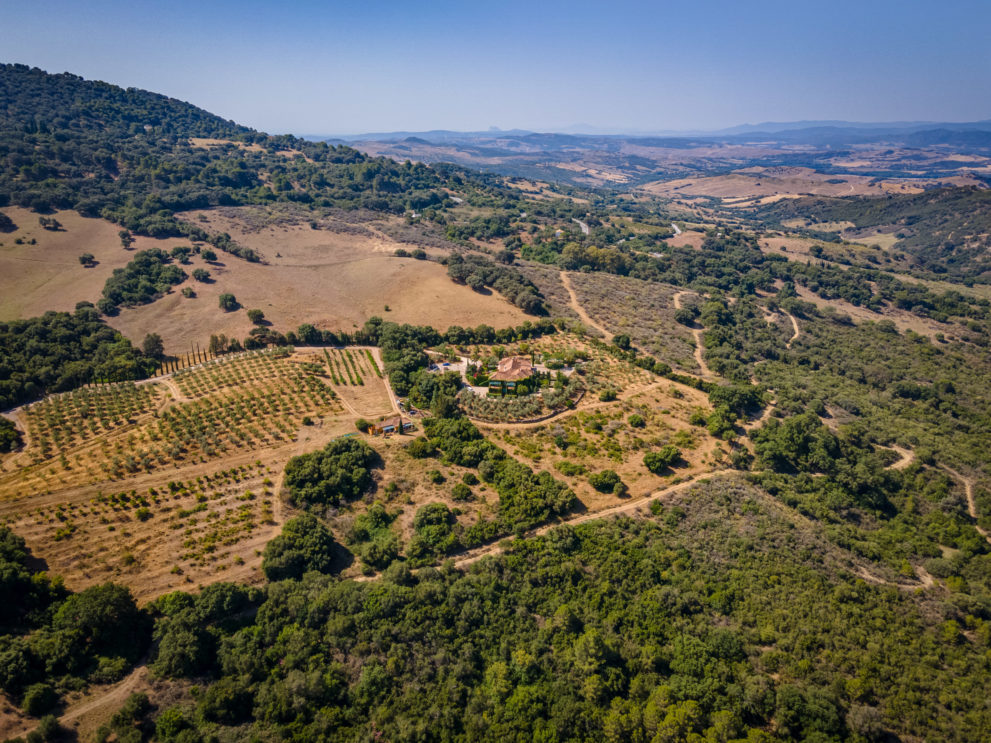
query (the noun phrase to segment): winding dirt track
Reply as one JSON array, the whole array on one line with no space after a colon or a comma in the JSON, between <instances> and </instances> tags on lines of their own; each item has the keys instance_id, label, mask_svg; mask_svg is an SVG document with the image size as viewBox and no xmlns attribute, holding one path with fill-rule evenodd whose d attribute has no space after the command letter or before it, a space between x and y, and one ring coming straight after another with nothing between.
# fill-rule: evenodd
<instances>
[{"instance_id":1,"label":"winding dirt track","mask_svg":"<svg viewBox=\"0 0 991 743\"><path fill-rule=\"evenodd\" d=\"M71 730L78 725L80 733L96 725L79 725L82 718L97 712L101 722L107 719L123 705L127 698L148 676L148 668L143 661L130 672L125 678L113 685L93 690L69 707L59 718L59 723L64 727ZM19 730L4 729L4 735L12 737L25 736L37 726L33 721ZM29 721L22 719L22 726Z\"/></svg>"},{"instance_id":2,"label":"winding dirt track","mask_svg":"<svg viewBox=\"0 0 991 743\"><path fill-rule=\"evenodd\" d=\"M569 304L579 317L584 325L593 328L601 333L608 339L612 334L599 324L584 310L579 301L568 276L567 272L562 270L560 274L561 281L568 293L570 298Z\"/></svg>"},{"instance_id":3,"label":"winding dirt track","mask_svg":"<svg viewBox=\"0 0 991 743\"><path fill-rule=\"evenodd\" d=\"M897 470L902 470L906 468L914 462L916 458L915 452L912 450L906 449L893 444L886 447L899 454L900 458L899 460L888 466L888 469Z\"/></svg>"},{"instance_id":4,"label":"winding dirt track","mask_svg":"<svg viewBox=\"0 0 991 743\"><path fill-rule=\"evenodd\" d=\"M542 535L559 526L572 526L586 522L634 512L652 502L689 488L701 481L727 475L739 474L730 469L721 469L700 474L684 482L662 489L643 497L606 509L577 516L546 524L526 533L522 538L528 538ZM497 543L482 546L456 556L454 562L455 566L460 568L471 564L487 556L504 553L504 545L508 542L515 541L515 537L509 537Z\"/></svg>"},{"instance_id":5,"label":"winding dirt track","mask_svg":"<svg viewBox=\"0 0 991 743\"><path fill-rule=\"evenodd\" d=\"M793 315L787 312L783 312L789 319L793 328L793 334L790 339L786 343L786 348L790 349L794 341L800 337L800 329L796 319Z\"/></svg>"},{"instance_id":6,"label":"winding dirt track","mask_svg":"<svg viewBox=\"0 0 991 743\"><path fill-rule=\"evenodd\" d=\"M692 328L691 331L695 340L695 345L694 356L698 365L701 370L701 376L706 379L711 380L717 377L708 366L703 356L704 343L703 342L703 330L696 328ZM673 302L676 309L682 309L683 306L681 300L682 296L687 296L694 293L684 291L680 291L673 295Z\"/></svg>"},{"instance_id":7,"label":"winding dirt track","mask_svg":"<svg viewBox=\"0 0 991 743\"><path fill-rule=\"evenodd\" d=\"M977 524L978 514L976 506L976 502L973 493L973 479L965 476L956 470L942 464L942 468L964 486L967 503L968 512L970 516L975 522L974 528L991 544L991 535L987 531Z\"/></svg>"}]
</instances>

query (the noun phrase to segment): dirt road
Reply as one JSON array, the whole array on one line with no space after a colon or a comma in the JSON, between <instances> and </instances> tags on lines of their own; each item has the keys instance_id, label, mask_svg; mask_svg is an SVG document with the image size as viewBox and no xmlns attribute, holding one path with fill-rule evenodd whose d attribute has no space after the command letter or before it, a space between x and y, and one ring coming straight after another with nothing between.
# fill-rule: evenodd
<instances>
[{"instance_id":1,"label":"dirt road","mask_svg":"<svg viewBox=\"0 0 991 743\"><path fill-rule=\"evenodd\" d=\"M708 366L703 356L704 343L703 342L703 330L696 328L692 328L691 331L695 340L695 345L694 356L701 371L701 376L705 379L711 380L717 377ZM673 297L673 302L676 309L681 309L683 306L681 300L682 296L687 296L694 293L683 291L679 291Z\"/></svg>"},{"instance_id":2,"label":"dirt road","mask_svg":"<svg viewBox=\"0 0 991 743\"><path fill-rule=\"evenodd\" d=\"M793 334L786 344L786 348L790 349L794 341L800 337L800 329L796 319L793 315L787 312L783 312L789 319L793 328Z\"/></svg>"},{"instance_id":3,"label":"dirt road","mask_svg":"<svg viewBox=\"0 0 991 743\"><path fill-rule=\"evenodd\" d=\"M564 525L571 526L595 520L632 513L658 500L689 488L701 481L721 476L734 474L735 470L721 469L700 474L684 482L660 490L638 499L634 499L610 508L543 525L525 534L523 538L530 538L540 536L557 527ZM456 567L462 568L488 556L504 553L504 544L515 540L513 536L494 544L485 545L455 557L454 563Z\"/></svg>"},{"instance_id":4,"label":"dirt road","mask_svg":"<svg viewBox=\"0 0 991 743\"><path fill-rule=\"evenodd\" d=\"M968 512L971 518L976 522L978 518L976 503L973 492L973 479L965 476L956 470L942 464L942 468L964 486ZM975 529L991 544L991 535L979 525L975 523Z\"/></svg>"},{"instance_id":5,"label":"dirt road","mask_svg":"<svg viewBox=\"0 0 991 743\"><path fill-rule=\"evenodd\" d=\"M611 337L612 334L594 320L584 309L579 302L576 294L566 271L560 271L560 280L567 291L569 295L570 299L569 303L571 307L579 317L582 323L587 327L593 328L607 338Z\"/></svg>"}]
</instances>

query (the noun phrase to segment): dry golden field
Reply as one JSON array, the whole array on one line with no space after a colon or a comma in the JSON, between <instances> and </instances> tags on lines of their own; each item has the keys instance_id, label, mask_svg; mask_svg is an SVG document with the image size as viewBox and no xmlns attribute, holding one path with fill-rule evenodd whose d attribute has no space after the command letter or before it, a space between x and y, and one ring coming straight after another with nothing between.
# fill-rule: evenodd
<instances>
[{"instance_id":1,"label":"dry golden field","mask_svg":"<svg viewBox=\"0 0 991 743\"><path fill-rule=\"evenodd\" d=\"M253 210L245 208L189 213L186 218L212 232L226 232L241 244L260 252L266 263L251 263L220 253L218 265L204 265L211 273L212 283L195 282L191 277L183 286L192 286L198 296L190 299L181 295L181 286L153 304L124 310L109 322L130 338L139 340L151 331L161 334L168 352L182 352L197 342L204 346L212 332L243 339L253 327L243 310L226 313L218 308L219 294L233 293L244 309L260 309L275 329L285 332L308 322L321 329L351 331L375 314L391 321L431 325L445 330L450 325L473 326L484 323L497 328L520 325L528 316L496 294L481 294L451 281L444 267L435 262L394 257L395 249L405 246L370 225L354 226L347 231L315 230L305 223L276 222L259 227L252 224ZM199 267L202 261L194 257L192 267Z\"/></svg>"},{"instance_id":2,"label":"dry golden field","mask_svg":"<svg viewBox=\"0 0 991 743\"><path fill-rule=\"evenodd\" d=\"M52 215L64 228L57 232L46 230L39 225L39 214L19 207L8 207L0 210L8 215L19 228L13 232L0 234L0 321L36 316L50 310L72 311L77 302L99 300L105 282L115 268L124 267L136 250L156 247L167 249L184 241L136 237L131 251L123 249L119 236L120 227L101 219L85 218L72 211L59 211ZM88 269L79 263L79 255L90 252L98 263Z\"/></svg>"}]
</instances>

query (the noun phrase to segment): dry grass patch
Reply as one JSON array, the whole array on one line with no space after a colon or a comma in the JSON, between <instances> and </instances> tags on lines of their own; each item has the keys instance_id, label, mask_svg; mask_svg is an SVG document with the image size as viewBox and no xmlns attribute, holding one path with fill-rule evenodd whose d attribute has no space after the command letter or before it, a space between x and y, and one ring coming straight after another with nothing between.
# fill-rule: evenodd
<instances>
[{"instance_id":1,"label":"dry grass patch","mask_svg":"<svg viewBox=\"0 0 991 743\"><path fill-rule=\"evenodd\" d=\"M168 250L174 245L184 243L181 239L159 240L137 236L131 250L124 250L118 235L120 227L102 219L85 218L72 211L60 211L52 215L63 227L57 232L40 227L38 214L20 207L8 207L0 210L9 216L19 228L13 232L0 234L0 321L38 316L49 310L72 311L79 301L96 302L101 296L103 286L115 268L124 267L131 259L135 251L156 247ZM85 253L92 254L97 264L87 268L80 264L79 256Z\"/></svg>"},{"instance_id":2,"label":"dry grass patch","mask_svg":"<svg viewBox=\"0 0 991 743\"><path fill-rule=\"evenodd\" d=\"M394 257L395 249L409 246L383 234L373 221L350 225L339 223L333 229L312 229L299 215L269 214L254 207L189 213L184 218L212 232L227 232L240 244L253 249L265 258L266 263L251 263L222 254L219 264L205 266L211 273L212 283L186 282L198 295L192 299L182 296L179 288L152 304L124 311L110 323L130 338L139 341L149 332L159 332L169 353L184 352L193 344L205 345L211 332L241 339L253 328L244 311L224 312L217 307L220 293L233 293L244 309L260 308L274 328L286 332L308 322L322 329L350 331L363 325L369 317L377 315L393 321L434 326L443 330L451 325L474 326L484 323L499 328L519 325L529 317L496 294L481 294L450 280L444 267L435 262Z\"/></svg>"}]
</instances>

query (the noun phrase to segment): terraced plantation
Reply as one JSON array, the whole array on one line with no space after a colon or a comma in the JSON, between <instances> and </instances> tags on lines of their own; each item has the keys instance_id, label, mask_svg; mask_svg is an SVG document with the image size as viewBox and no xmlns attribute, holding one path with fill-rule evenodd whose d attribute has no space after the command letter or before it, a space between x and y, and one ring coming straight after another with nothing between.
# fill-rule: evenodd
<instances>
[{"instance_id":1,"label":"terraced plantation","mask_svg":"<svg viewBox=\"0 0 991 743\"><path fill-rule=\"evenodd\" d=\"M127 383L89 387L49 398L15 412L28 434L25 449L4 460L0 480L0 514L72 585L85 585L123 574L139 595L155 595L169 588L224 579L251 579L260 559L254 552L263 547L277 521L276 483L286 459L297 450L302 432L319 423L321 431L345 430L352 417L337 397L316 354L299 355L283 348L228 356L142 384Z\"/></svg>"}]
</instances>

